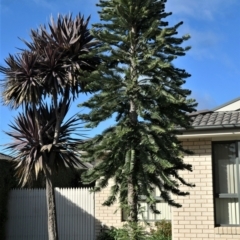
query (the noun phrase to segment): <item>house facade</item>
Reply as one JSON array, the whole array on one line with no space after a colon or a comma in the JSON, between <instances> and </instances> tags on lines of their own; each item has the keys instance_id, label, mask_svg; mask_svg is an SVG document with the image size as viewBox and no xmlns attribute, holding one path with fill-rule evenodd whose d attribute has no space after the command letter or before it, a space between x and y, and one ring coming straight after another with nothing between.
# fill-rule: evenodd
<instances>
[{"instance_id":1,"label":"house facade","mask_svg":"<svg viewBox=\"0 0 240 240\"><path fill-rule=\"evenodd\" d=\"M192 123L193 129L184 132L179 137L184 147L193 151L195 153L190 156L185 156L185 162L193 165L193 172L183 172L182 175L186 180L195 184L195 188L181 188L190 192L190 195L184 198L176 197L177 201L182 204L182 208L172 210L172 228L174 240L203 240L207 239L212 240L218 240L240 239L240 210L239 206L240 198L240 176L239 172L240 142L240 97L210 111L197 112L192 115Z\"/></svg>"},{"instance_id":2,"label":"house facade","mask_svg":"<svg viewBox=\"0 0 240 240\"><path fill-rule=\"evenodd\" d=\"M195 154L183 157L185 162L193 165L193 172L182 171L181 175L187 181L195 184L194 188L182 186L181 190L190 192L190 196L180 197L173 196L178 203L182 204L182 208L173 208L166 210L171 213L173 240L218 240L240 239L240 175L239 159L240 153L240 97L214 109L196 112L191 115L193 121L191 130L185 131L178 137L186 149L192 150ZM118 207L118 203L110 207L106 207L102 206L102 202L107 198L111 183L108 188L95 195L95 216L105 227L113 226L118 227L123 224L120 210L114 213ZM165 213L159 219L168 219L168 215ZM98 231L101 226L96 226Z\"/></svg>"}]
</instances>

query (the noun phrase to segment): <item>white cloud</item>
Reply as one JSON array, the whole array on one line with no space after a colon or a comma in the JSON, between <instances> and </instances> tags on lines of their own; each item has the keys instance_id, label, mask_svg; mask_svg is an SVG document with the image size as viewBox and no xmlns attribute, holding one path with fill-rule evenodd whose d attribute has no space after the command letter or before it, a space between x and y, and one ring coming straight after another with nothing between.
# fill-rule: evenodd
<instances>
[{"instance_id":1,"label":"white cloud","mask_svg":"<svg viewBox=\"0 0 240 240\"><path fill-rule=\"evenodd\" d=\"M215 51L220 42L223 40L223 37L218 33L212 31L208 29L200 30L197 29L189 26L190 25L184 24L179 32L180 35L189 34L190 34L191 38L185 44L185 45L189 45L193 48L188 52L188 55L191 55L199 59L206 58L210 59L214 59ZM212 50L210 52L209 48L210 49Z\"/></svg>"},{"instance_id":2,"label":"white cloud","mask_svg":"<svg viewBox=\"0 0 240 240\"><path fill-rule=\"evenodd\" d=\"M14 4L14 3L13 1L9 3L7 0L1 0L0 3L0 9L1 15L5 14L9 14L11 11L11 5L9 4ZM1 17L0 20L1 22Z\"/></svg>"},{"instance_id":3,"label":"white cloud","mask_svg":"<svg viewBox=\"0 0 240 240\"><path fill-rule=\"evenodd\" d=\"M198 103L197 110L206 110L206 109L210 110L214 108L218 105L211 95L210 94L206 92L202 92L192 91L191 97L195 99L196 99L197 103Z\"/></svg>"},{"instance_id":4,"label":"white cloud","mask_svg":"<svg viewBox=\"0 0 240 240\"><path fill-rule=\"evenodd\" d=\"M239 0L187 0L169 0L166 5L166 10L169 11L173 12L174 15L179 15L183 16L184 15L192 18L204 20L213 20L215 19L215 15L222 14L226 14L226 11L236 4L239 4Z\"/></svg>"},{"instance_id":5,"label":"white cloud","mask_svg":"<svg viewBox=\"0 0 240 240\"><path fill-rule=\"evenodd\" d=\"M237 78L237 82L239 83L238 79L240 78L240 73L239 62L234 59L233 58L232 56L227 54L228 53L223 52L222 54L221 52L221 56L220 61L227 70L228 68L228 73L229 79L234 78L238 77Z\"/></svg>"},{"instance_id":6,"label":"white cloud","mask_svg":"<svg viewBox=\"0 0 240 240\"><path fill-rule=\"evenodd\" d=\"M183 20L184 24L179 28L179 34L182 35L186 34L190 34L191 39L185 43L193 48L187 54L191 56L198 59L216 59L221 53L219 50L226 40L226 32L223 32L223 28L218 27L222 22L227 20L229 16L233 17L233 10L240 7L240 1L238 0L172 0L168 0L166 6L166 10L167 12L171 11L173 14L168 20L171 25Z\"/></svg>"},{"instance_id":7,"label":"white cloud","mask_svg":"<svg viewBox=\"0 0 240 240\"><path fill-rule=\"evenodd\" d=\"M54 10L56 7L56 3L54 1L40 0L33 0L34 3L39 6L42 7L52 10Z\"/></svg>"}]
</instances>

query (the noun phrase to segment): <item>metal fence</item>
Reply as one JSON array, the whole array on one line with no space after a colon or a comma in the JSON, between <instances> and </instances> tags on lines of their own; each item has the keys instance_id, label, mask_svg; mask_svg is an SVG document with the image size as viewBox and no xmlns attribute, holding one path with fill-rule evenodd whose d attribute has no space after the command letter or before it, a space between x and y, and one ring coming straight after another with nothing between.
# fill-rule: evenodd
<instances>
[{"instance_id":1,"label":"metal fence","mask_svg":"<svg viewBox=\"0 0 240 240\"><path fill-rule=\"evenodd\" d=\"M45 189L13 189L10 193L8 209L7 234L6 240L48 240L47 221L47 217L46 194ZM55 188L56 201L57 219L59 236L59 240L91 240L95 239L95 228L94 205L94 193L89 192L90 189L84 188L75 188L77 189L69 188L63 189Z\"/></svg>"}]
</instances>

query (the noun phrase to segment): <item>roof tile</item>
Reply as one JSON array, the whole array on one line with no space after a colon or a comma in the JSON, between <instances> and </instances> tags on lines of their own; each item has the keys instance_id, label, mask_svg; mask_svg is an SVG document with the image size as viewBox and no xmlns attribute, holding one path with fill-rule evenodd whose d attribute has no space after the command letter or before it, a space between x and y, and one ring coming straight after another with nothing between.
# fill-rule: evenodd
<instances>
[{"instance_id":1,"label":"roof tile","mask_svg":"<svg viewBox=\"0 0 240 240\"><path fill-rule=\"evenodd\" d=\"M234 124L232 125L239 124L240 124L240 112L238 111L232 111L230 112L212 112L202 113L195 116L192 116L192 125L193 127L197 127L202 126L202 127L207 126L218 126L229 125Z\"/></svg>"}]
</instances>

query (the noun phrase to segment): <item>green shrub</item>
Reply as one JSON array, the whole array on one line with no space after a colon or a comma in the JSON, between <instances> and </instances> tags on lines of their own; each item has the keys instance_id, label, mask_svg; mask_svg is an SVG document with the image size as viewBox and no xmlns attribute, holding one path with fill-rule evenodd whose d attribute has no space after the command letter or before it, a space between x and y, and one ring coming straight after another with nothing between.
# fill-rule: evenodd
<instances>
[{"instance_id":1,"label":"green shrub","mask_svg":"<svg viewBox=\"0 0 240 240\"><path fill-rule=\"evenodd\" d=\"M163 220L162 220L155 223L156 228L155 229L151 229L150 233L146 232L144 227L136 223L129 223L125 224L122 228L115 228L113 227L109 229L107 229L100 233L100 234L97 239L98 240L127 240L131 239L130 235L132 235L132 238L138 240L170 240L172 239L171 228L171 221Z\"/></svg>"},{"instance_id":2,"label":"green shrub","mask_svg":"<svg viewBox=\"0 0 240 240\"><path fill-rule=\"evenodd\" d=\"M102 232L98 235L97 240L115 240L115 232L116 228L110 228L112 229L103 230L103 232Z\"/></svg>"},{"instance_id":3,"label":"green shrub","mask_svg":"<svg viewBox=\"0 0 240 240\"><path fill-rule=\"evenodd\" d=\"M122 226L124 227L121 228L115 228L107 229L98 236L97 240L129 240L131 237L130 238L131 234L133 238L137 240L147 240L146 236L148 236L148 232L147 234L143 226L138 225L140 224L134 223L128 223Z\"/></svg>"},{"instance_id":4,"label":"green shrub","mask_svg":"<svg viewBox=\"0 0 240 240\"><path fill-rule=\"evenodd\" d=\"M172 238L171 225L171 221L166 220L162 220L155 223L156 229L151 229L151 236L150 240L171 240Z\"/></svg>"}]
</instances>

